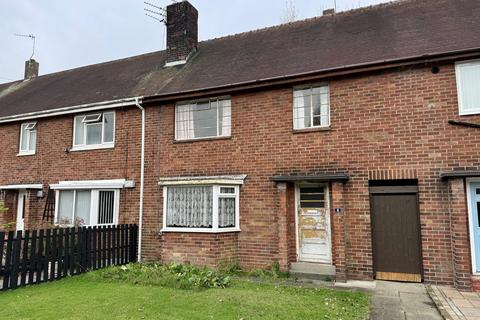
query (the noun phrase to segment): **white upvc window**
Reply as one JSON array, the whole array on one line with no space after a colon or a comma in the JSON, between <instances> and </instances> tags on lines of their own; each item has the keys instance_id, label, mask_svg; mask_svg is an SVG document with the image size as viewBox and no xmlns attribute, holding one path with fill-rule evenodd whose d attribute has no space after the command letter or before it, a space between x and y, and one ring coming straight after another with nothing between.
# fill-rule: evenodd
<instances>
[{"instance_id":1,"label":"white upvc window","mask_svg":"<svg viewBox=\"0 0 480 320\"><path fill-rule=\"evenodd\" d=\"M294 129L297 130L311 128L315 128L330 127L330 109L329 86L325 84L326 85L322 85L303 87L294 88L293 94L294 98L293 105L293 115Z\"/></svg>"},{"instance_id":2,"label":"white upvc window","mask_svg":"<svg viewBox=\"0 0 480 320\"><path fill-rule=\"evenodd\" d=\"M223 99L211 99L202 101L185 103L177 103L175 110L175 140L181 140L198 139L220 137L229 137L231 134L231 101L229 98Z\"/></svg>"},{"instance_id":3,"label":"white upvc window","mask_svg":"<svg viewBox=\"0 0 480 320\"><path fill-rule=\"evenodd\" d=\"M118 189L74 189L70 190L56 190L56 201L55 220L57 224L71 226L71 225L88 226L93 226L114 225L118 223L119 197L120 193Z\"/></svg>"},{"instance_id":4,"label":"white upvc window","mask_svg":"<svg viewBox=\"0 0 480 320\"><path fill-rule=\"evenodd\" d=\"M163 210L163 227L162 231L185 232L198 232L215 233L240 231L239 208L239 185L180 185L178 186L165 186L163 190L164 203Z\"/></svg>"},{"instance_id":5,"label":"white upvc window","mask_svg":"<svg viewBox=\"0 0 480 320\"><path fill-rule=\"evenodd\" d=\"M480 60L473 61L461 62L456 64L456 69L457 87L459 107L459 114L463 115L480 114Z\"/></svg>"},{"instance_id":6,"label":"white upvc window","mask_svg":"<svg viewBox=\"0 0 480 320\"><path fill-rule=\"evenodd\" d=\"M19 148L19 155L34 155L36 151L37 126L37 122L28 122L21 125L20 139Z\"/></svg>"},{"instance_id":7,"label":"white upvc window","mask_svg":"<svg viewBox=\"0 0 480 320\"><path fill-rule=\"evenodd\" d=\"M73 151L78 150L83 150L107 148L113 148L115 140L115 112L103 112L78 116L74 118Z\"/></svg>"}]
</instances>

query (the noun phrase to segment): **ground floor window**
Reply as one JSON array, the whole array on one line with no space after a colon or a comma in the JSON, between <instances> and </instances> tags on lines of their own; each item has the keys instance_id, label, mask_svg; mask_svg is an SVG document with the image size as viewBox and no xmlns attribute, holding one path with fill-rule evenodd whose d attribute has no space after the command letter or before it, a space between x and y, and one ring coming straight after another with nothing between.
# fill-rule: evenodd
<instances>
[{"instance_id":1,"label":"ground floor window","mask_svg":"<svg viewBox=\"0 0 480 320\"><path fill-rule=\"evenodd\" d=\"M119 190L81 189L76 190L57 190L56 223L63 225L79 225L84 226L107 225L117 224L118 220L118 212Z\"/></svg>"},{"instance_id":2,"label":"ground floor window","mask_svg":"<svg viewBox=\"0 0 480 320\"><path fill-rule=\"evenodd\" d=\"M205 185L206 186L195 185L189 186L183 185L181 186L169 186L164 188L164 226L163 231L207 232L214 232L239 231L239 186Z\"/></svg>"}]
</instances>

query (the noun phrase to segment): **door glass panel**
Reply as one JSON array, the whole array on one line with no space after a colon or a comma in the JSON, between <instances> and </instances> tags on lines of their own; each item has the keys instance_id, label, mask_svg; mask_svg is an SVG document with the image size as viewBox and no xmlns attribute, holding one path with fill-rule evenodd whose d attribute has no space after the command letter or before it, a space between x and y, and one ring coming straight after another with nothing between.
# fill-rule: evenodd
<instances>
[{"instance_id":1,"label":"door glass panel","mask_svg":"<svg viewBox=\"0 0 480 320\"><path fill-rule=\"evenodd\" d=\"M480 229L480 202L477 202L477 224L479 225L477 225Z\"/></svg>"},{"instance_id":2,"label":"door glass panel","mask_svg":"<svg viewBox=\"0 0 480 320\"><path fill-rule=\"evenodd\" d=\"M324 208L325 206L325 189L321 187L306 187L300 189L300 207L303 208Z\"/></svg>"}]
</instances>

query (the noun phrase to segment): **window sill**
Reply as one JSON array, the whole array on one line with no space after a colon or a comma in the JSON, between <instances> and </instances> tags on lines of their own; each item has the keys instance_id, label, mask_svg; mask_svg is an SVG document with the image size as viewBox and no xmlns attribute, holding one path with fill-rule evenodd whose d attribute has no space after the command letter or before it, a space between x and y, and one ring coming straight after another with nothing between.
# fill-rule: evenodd
<instances>
[{"instance_id":1,"label":"window sill","mask_svg":"<svg viewBox=\"0 0 480 320\"><path fill-rule=\"evenodd\" d=\"M113 144L106 144L104 145L100 145L84 146L80 146L72 147L70 150L70 152L87 151L92 150L111 149L112 149L116 146Z\"/></svg>"},{"instance_id":2,"label":"window sill","mask_svg":"<svg viewBox=\"0 0 480 320\"><path fill-rule=\"evenodd\" d=\"M475 110L465 111L463 111L459 112L459 116L469 116L480 115L480 110L476 109Z\"/></svg>"},{"instance_id":3,"label":"window sill","mask_svg":"<svg viewBox=\"0 0 480 320\"><path fill-rule=\"evenodd\" d=\"M318 132L327 131L331 131L331 127L329 126L325 126L321 127L316 127L301 129L294 129L293 132L294 134L301 133Z\"/></svg>"},{"instance_id":4,"label":"window sill","mask_svg":"<svg viewBox=\"0 0 480 320\"><path fill-rule=\"evenodd\" d=\"M189 228L164 228L160 230L160 233L209 233L213 234L228 233L240 232L241 230L238 228L219 229L215 230L211 229L205 229L201 228L197 229Z\"/></svg>"},{"instance_id":5,"label":"window sill","mask_svg":"<svg viewBox=\"0 0 480 320\"><path fill-rule=\"evenodd\" d=\"M227 140L232 138L232 136L222 136L220 137L213 137L199 138L180 140L174 140L173 142L174 144L181 143L189 143L202 141L206 141L223 140Z\"/></svg>"},{"instance_id":6,"label":"window sill","mask_svg":"<svg viewBox=\"0 0 480 320\"><path fill-rule=\"evenodd\" d=\"M32 156L33 156L37 153L35 152L20 152L22 153L18 153L17 156L17 157Z\"/></svg>"}]
</instances>

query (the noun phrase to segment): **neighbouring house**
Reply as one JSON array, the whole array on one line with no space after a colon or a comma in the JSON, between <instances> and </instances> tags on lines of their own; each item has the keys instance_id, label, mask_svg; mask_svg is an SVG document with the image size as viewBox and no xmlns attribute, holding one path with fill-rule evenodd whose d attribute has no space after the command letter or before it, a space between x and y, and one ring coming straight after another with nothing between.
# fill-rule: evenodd
<instances>
[{"instance_id":1,"label":"neighbouring house","mask_svg":"<svg viewBox=\"0 0 480 320\"><path fill-rule=\"evenodd\" d=\"M214 266L237 263L247 269L279 264L282 270L332 277L339 281L380 279L454 285L461 290L480 290L480 32L480 3L476 0L406 0L339 13L328 12L324 16L198 43L198 11L186 0L167 6L167 50L38 77L38 63L28 61L25 80L0 85L0 190L8 211L0 217L2 222L16 221L16 229L34 228L46 221L62 224L107 225L119 223L139 223L141 231L139 253L140 259Z\"/></svg>"}]
</instances>

